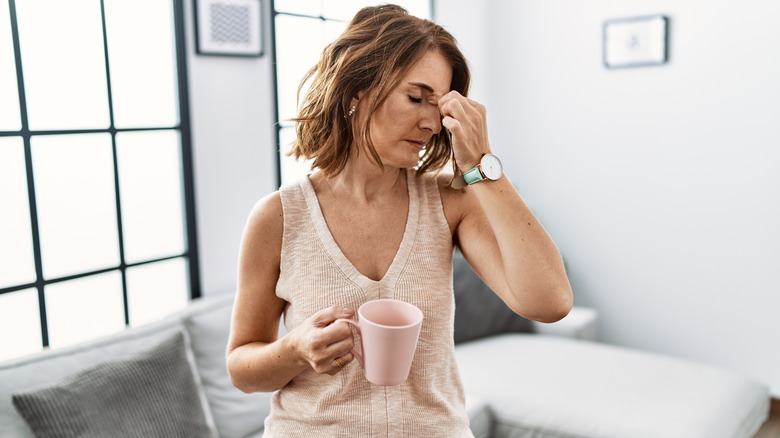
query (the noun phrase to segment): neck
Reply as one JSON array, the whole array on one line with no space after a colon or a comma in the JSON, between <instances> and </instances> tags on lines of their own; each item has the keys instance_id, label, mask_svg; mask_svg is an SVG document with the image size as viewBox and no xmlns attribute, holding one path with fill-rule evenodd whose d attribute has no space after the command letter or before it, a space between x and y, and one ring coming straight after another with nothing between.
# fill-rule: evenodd
<instances>
[{"instance_id":1,"label":"neck","mask_svg":"<svg viewBox=\"0 0 780 438\"><path fill-rule=\"evenodd\" d=\"M367 160L351 159L340 173L328 179L320 175L316 185L325 190L329 191L333 196L349 199L351 203L368 204L376 202L384 202L388 196L405 195L406 191L406 170L386 167L382 169L374 163Z\"/></svg>"}]
</instances>

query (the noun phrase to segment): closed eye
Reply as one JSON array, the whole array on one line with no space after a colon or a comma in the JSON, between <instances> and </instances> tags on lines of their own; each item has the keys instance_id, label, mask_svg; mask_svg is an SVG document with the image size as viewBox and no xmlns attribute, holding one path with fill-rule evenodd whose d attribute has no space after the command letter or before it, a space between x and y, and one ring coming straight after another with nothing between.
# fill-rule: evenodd
<instances>
[{"instance_id":1,"label":"closed eye","mask_svg":"<svg viewBox=\"0 0 780 438\"><path fill-rule=\"evenodd\" d=\"M410 96L409 97L410 101L414 102L415 103L422 103L422 98L417 98Z\"/></svg>"}]
</instances>

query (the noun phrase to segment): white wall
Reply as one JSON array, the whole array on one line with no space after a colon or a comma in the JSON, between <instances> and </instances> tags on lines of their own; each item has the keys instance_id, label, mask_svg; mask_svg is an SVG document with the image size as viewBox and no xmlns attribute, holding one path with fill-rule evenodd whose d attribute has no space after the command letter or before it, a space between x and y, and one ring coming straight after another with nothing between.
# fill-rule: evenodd
<instances>
[{"instance_id":1,"label":"white wall","mask_svg":"<svg viewBox=\"0 0 780 438\"><path fill-rule=\"evenodd\" d=\"M777 275L780 270L780 51L779 2L767 0L723 1L496 0L485 2L438 1L437 18L472 52L481 52L479 68L488 74L475 78L486 95L492 148L504 159L506 171L557 242L567 262L577 304L596 307L601 315L600 332L604 341L702 361L741 371L770 385L773 396L780 396L780 290ZM664 66L617 70L606 70L602 63L602 24L606 19L665 13L670 19L670 62Z\"/></svg>"},{"instance_id":2,"label":"white wall","mask_svg":"<svg viewBox=\"0 0 780 438\"><path fill-rule=\"evenodd\" d=\"M457 37L472 63L474 82L472 96L488 104L491 144L505 161L508 174L546 226L565 255L578 304L595 307L601 312L601 337L607 342L694 359L742 371L771 385L774 396L780 395L780 356L778 352L780 292L775 276L780 269L780 90L780 29L772 19L780 14L780 3L756 0L737 2L718 1L494 0L487 2L449 0L436 2L436 18ZM238 245L246 216L255 201L276 188L269 2L265 2L265 57L253 59L196 56L192 37L191 2L186 2L197 218L202 285L205 295L234 287ZM609 71L602 66L601 27L605 19L663 13L671 18L671 62L665 66Z\"/></svg>"},{"instance_id":3,"label":"white wall","mask_svg":"<svg viewBox=\"0 0 780 438\"><path fill-rule=\"evenodd\" d=\"M195 55L195 48L191 1L184 1L187 39L190 109L191 115L196 216L199 247L201 286L204 295L234 288L236 283L237 256L241 234L250 209L258 199L276 189L276 147L274 117L275 108L271 61L270 2L261 2L264 9L264 56L257 58L245 58Z\"/></svg>"}]
</instances>

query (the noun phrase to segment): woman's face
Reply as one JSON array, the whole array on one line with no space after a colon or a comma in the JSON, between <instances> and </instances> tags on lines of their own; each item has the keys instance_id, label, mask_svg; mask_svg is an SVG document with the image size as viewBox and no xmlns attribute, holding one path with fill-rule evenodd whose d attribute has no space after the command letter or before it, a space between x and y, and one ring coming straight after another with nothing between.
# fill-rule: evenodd
<instances>
[{"instance_id":1,"label":"woman's face","mask_svg":"<svg viewBox=\"0 0 780 438\"><path fill-rule=\"evenodd\" d=\"M420 59L402 79L398 86L390 92L388 97L371 120L371 138L378 154L385 166L396 168L411 168L418 164L420 153L429 140L442 129L440 112L437 103L439 98L448 92L452 78L452 70L446 59L437 51L429 51Z\"/></svg>"}]
</instances>

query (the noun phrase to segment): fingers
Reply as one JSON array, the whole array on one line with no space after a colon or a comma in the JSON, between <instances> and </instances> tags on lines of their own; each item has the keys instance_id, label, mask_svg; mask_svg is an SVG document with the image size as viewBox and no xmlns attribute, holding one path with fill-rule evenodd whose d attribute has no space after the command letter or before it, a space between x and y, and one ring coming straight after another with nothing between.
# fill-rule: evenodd
<instances>
[{"instance_id":1,"label":"fingers","mask_svg":"<svg viewBox=\"0 0 780 438\"><path fill-rule=\"evenodd\" d=\"M315 372L322 374L335 374L342 368L333 360L337 357L342 357L338 364L345 365L352 361L351 351L354 346L353 333L349 323L333 324L338 318L352 318L355 313L353 309L340 306L332 306L314 314L303 324L296 329L300 331L297 337L300 354L309 364Z\"/></svg>"},{"instance_id":2,"label":"fingers","mask_svg":"<svg viewBox=\"0 0 780 438\"><path fill-rule=\"evenodd\" d=\"M350 326L345 323L340 324L332 324L326 327L316 329L310 333L307 341L311 359L317 362L325 360L329 357L333 357L340 353L344 353L350 350L354 341L352 332ZM345 348L341 348L345 343L350 344Z\"/></svg>"},{"instance_id":3,"label":"fingers","mask_svg":"<svg viewBox=\"0 0 780 438\"><path fill-rule=\"evenodd\" d=\"M330 375L334 375L340 372L346 368L354 359L353 353L349 352L343 355L334 357L331 361L332 367L330 370L325 372L325 373Z\"/></svg>"},{"instance_id":4,"label":"fingers","mask_svg":"<svg viewBox=\"0 0 780 438\"><path fill-rule=\"evenodd\" d=\"M484 106L477 102L467 98L454 91L452 91L439 100L439 110L442 117L442 125L446 128L454 135L468 134L477 138L482 137L486 128L486 110ZM471 132L466 133L463 129L467 129Z\"/></svg>"},{"instance_id":5,"label":"fingers","mask_svg":"<svg viewBox=\"0 0 780 438\"><path fill-rule=\"evenodd\" d=\"M486 110L484 106L478 102L467 98L456 91L451 91L439 99L438 103L440 113L442 117L441 123L449 132L456 165L463 171L468 170L478 163L482 155L490 152L490 148L487 133Z\"/></svg>"},{"instance_id":6,"label":"fingers","mask_svg":"<svg viewBox=\"0 0 780 438\"><path fill-rule=\"evenodd\" d=\"M461 137L463 130L461 123L457 120L449 116L445 116L441 122L443 127L446 128L449 133L451 142L453 139L453 135L456 137Z\"/></svg>"},{"instance_id":7,"label":"fingers","mask_svg":"<svg viewBox=\"0 0 780 438\"><path fill-rule=\"evenodd\" d=\"M464 106L470 106L470 104L460 99L466 99L459 95L452 97L448 97L452 94L449 94L439 100L439 110L442 116L448 117L447 116L462 120L467 116L466 111Z\"/></svg>"},{"instance_id":8,"label":"fingers","mask_svg":"<svg viewBox=\"0 0 780 438\"><path fill-rule=\"evenodd\" d=\"M349 337L337 341L323 348L316 351L310 362L315 372L321 373L334 374L342 369L354 359L351 351L354 347L354 341L351 332L349 332ZM336 361L335 358L341 358L341 361Z\"/></svg>"},{"instance_id":9,"label":"fingers","mask_svg":"<svg viewBox=\"0 0 780 438\"><path fill-rule=\"evenodd\" d=\"M326 354L332 355L333 357L342 355L347 353L351 351L354 347L354 339L351 332L348 333L347 337L340 339L333 343L329 345L325 348Z\"/></svg>"},{"instance_id":10,"label":"fingers","mask_svg":"<svg viewBox=\"0 0 780 438\"><path fill-rule=\"evenodd\" d=\"M466 97L455 91L451 91L437 100L442 115L458 115L452 111L455 111L458 107L462 110L474 110L481 115L486 115L486 108L480 103L472 99ZM459 106L454 106L456 101ZM461 116L463 113L461 110Z\"/></svg>"},{"instance_id":11,"label":"fingers","mask_svg":"<svg viewBox=\"0 0 780 438\"><path fill-rule=\"evenodd\" d=\"M354 309L335 305L317 312L313 315L314 321L314 325L317 327L326 327L332 324L336 319L343 318L351 318L354 314Z\"/></svg>"}]
</instances>

